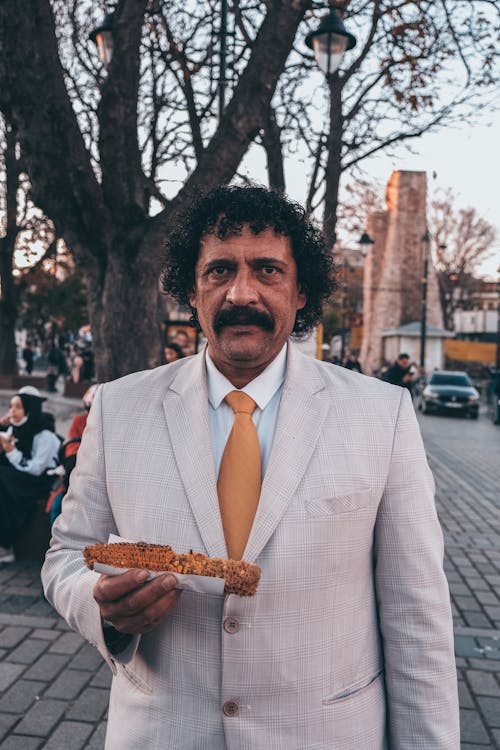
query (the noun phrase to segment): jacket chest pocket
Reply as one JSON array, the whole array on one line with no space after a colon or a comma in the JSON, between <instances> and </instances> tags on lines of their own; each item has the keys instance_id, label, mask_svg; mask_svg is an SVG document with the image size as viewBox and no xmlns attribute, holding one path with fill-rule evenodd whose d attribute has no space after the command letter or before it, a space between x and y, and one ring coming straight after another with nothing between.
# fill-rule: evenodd
<instances>
[{"instance_id":1,"label":"jacket chest pocket","mask_svg":"<svg viewBox=\"0 0 500 750\"><path fill-rule=\"evenodd\" d=\"M305 504L306 514L313 517L322 516L335 516L343 514L371 510L376 502L373 491L370 487L365 489L345 494L329 497L307 498Z\"/></svg>"}]
</instances>

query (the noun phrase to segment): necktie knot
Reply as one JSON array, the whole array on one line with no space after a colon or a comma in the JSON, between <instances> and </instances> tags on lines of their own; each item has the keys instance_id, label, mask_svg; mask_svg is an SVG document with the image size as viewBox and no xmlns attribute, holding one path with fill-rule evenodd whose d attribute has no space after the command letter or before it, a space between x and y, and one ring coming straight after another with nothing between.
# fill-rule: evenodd
<instances>
[{"instance_id":1,"label":"necktie knot","mask_svg":"<svg viewBox=\"0 0 500 750\"><path fill-rule=\"evenodd\" d=\"M229 404L234 413L244 413L250 415L252 415L257 405L253 399L244 392L235 390L231 392L225 397L225 401Z\"/></svg>"}]
</instances>

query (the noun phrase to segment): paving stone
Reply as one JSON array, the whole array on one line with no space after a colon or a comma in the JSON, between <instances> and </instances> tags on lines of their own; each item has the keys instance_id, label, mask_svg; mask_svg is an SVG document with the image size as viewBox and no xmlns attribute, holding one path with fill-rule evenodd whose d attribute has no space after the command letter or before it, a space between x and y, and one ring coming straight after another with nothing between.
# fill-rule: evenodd
<instances>
[{"instance_id":1,"label":"paving stone","mask_svg":"<svg viewBox=\"0 0 500 750\"><path fill-rule=\"evenodd\" d=\"M92 680L90 684L93 687L110 687L112 679L112 673L108 665L104 662L100 669Z\"/></svg>"},{"instance_id":2,"label":"paving stone","mask_svg":"<svg viewBox=\"0 0 500 750\"><path fill-rule=\"evenodd\" d=\"M0 713L0 742L11 729L18 720L18 716Z\"/></svg>"},{"instance_id":3,"label":"paving stone","mask_svg":"<svg viewBox=\"0 0 500 750\"><path fill-rule=\"evenodd\" d=\"M500 640L492 638L480 637L477 640L480 647L484 649L485 656L489 659L500 660Z\"/></svg>"},{"instance_id":4,"label":"paving stone","mask_svg":"<svg viewBox=\"0 0 500 750\"><path fill-rule=\"evenodd\" d=\"M50 653L75 654L85 641L82 636L77 633L69 632L61 635L52 645L49 649Z\"/></svg>"},{"instance_id":5,"label":"paving stone","mask_svg":"<svg viewBox=\"0 0 500 750\"><path fill-rule=\"evenodd\" d=\"M468 660L470 668L477 669L483 671L497 672L500 673L500 663L496 661L488 661L484 659L470 658Z\"/></svg>"},{"instance_id":6,"label":"paving stone","mask_svg":"<svg viewBox=\"0 0 500 750\"><path fill-rule=\"evenodd\" d=\"M29 679L47 681L53 680L61 670L68 662L70 658L68 655L56 654L52 654L44 653L25 674L24 678Z\"/></svg>"},{"instance_id":7,"label":"paving stone","mask_svg":"<svg viewBox=\"0 0 500 750\"><path fill-rule=\"evenodd\" d=\"M479 696L477 699L480 709L488 725L495 728L500 728L500 697L491 697Z\"/></svg>"},{"instance_id":8,"label":"paving stone","mask_svg":"<svg viewBox=\"0 0 500 750\"><path fill-rule=\"evenodd\" d=\"M477 600L472 596L454 596L454 601L460 610L469 611L480 611L480 606Z\"/></svg>"},{"instance_id":9,"label":"paving stone","mask_svg":"<svg viewBox=\"0 0 500 750\"><path fill-rule=\"evenodd\" d=\"M85 643L80 649L71 662L71 667L74 669L81 669L95 672L103 663L103 658L97 649L89 643Z\"/></svg>"},{"instance_id":10,"label":"paving stone","mask_svg":"<svg viewBox=\"0 0 500 750\"><path fill-rule=\"evenodd\" d=\"M461 739L464 744L466 742L486 745L490 744L489 738L482 719L476 710L462 709L460 712Z\"/></svg>"},{"instance_id":11,"label":"paving stone","mask_svg":"<svg viewBox=\"0 0 500 750\"><path fill-rule=\"evenodd\" d=\"M16 663L31 664L35 662L47 648L47 642L39 640L34 640L30 638L24 640L15 650L11 652L7 658L8 661Z\"/></svg>"},{"instance_id":12,"label":"paving stone","mask_svg":"<svg viewBox=\"0 0 500 750\"><path fill-rule=\"evenodd\" d=\"M107 689L95 688L86 688L66 713L66 718L83 721L96 722L102 717L107 707L109 699L109 692Z\"/></svg>"},{"instance_id":13,"label":"paving stone","mask_svg":"<svg viewBox=\"0 0 500 750\"><path fill-rule=\"evenodd\" d=\"M490 586L484 578L476 577L472 578L468 577L466 582L472 592L485 591L491 591Z\"/></svg>"},{"instance_id":14,"label":"paving stone","mask_svg":"<svg viewBox=\"0 0 500 750\"><path fill-rule=\"evenodd\" d=\"M471 636L467 636L455 635L455 653L457 656L468 657L473 657L478 658L481 652L478 649L478 645L475 639Z\"/></svg>"},{"instance_id":15,"label":"paving stone","mask_svg":"<svg viewBox=\"0 0 500 750\"><path fill-rule=\"evenodd\" d=\"M25 669L25 666L6 662L0 662L0 692L7 690L12 683L22 674Z\"/></svg>"},{"instance_id":16,"label":"paving stone","mask_svg":"<svg viewBox=\"0 0 500 750\"><path fill-rule=\"evenodd\" d=\"M30 637L42 640L53 641L59 637L60 637L60 633L58 631L50 629L37 628L31 633Z\"/></svg>"},{"instance_id":17,"label":"paving stone","mask_svg":"<svg viewBox=\"0 0 500 750\"><path fill-rule=\"evenodd\" d=\"M492 732L492 734L496 743L496 747L499 748L500 748L500 730L494 729Z\"/></svg>"},{"instance_id":18,"label":"paving stone","mask_svg":"<svg viewBox=\"0 0 500 750\"><path fill-rule=\"evenodd\" d=\"M7 713L23 714L46 688L46 683L20 679L14 683L6 693L0 698L0 711Z\"/></svg>"},{"instance_id":19,"label":"paving stone","mask_svg":"<svg viewBox=\"0 0 500 750\"><path fill-rule=\"evenodd\" d=\"M68 750L69 747L72 750L79 750L84 747L87 739L93 730L93 726L88 724L80 723L72 721L63 721L56 729L44 745L44 750Z\"/></svg>"},{"instance_id":20,"label":"paving stone","mask_svg":"<svg viewBox=\"0 0 500 750\"><path fill-rule=\"evenodd\" d=\"M479 590L475 592L476 599L482 604L485 605L492 605L496 606L500 605L500 601L498 596L494 592L490 591L481 591Z\"/></svg>"},{"instance_id":21,"label":"paving stone","mask_svg":"<svg viewBox=\"0 0 500 750\"><path fill-rule=\"evenodd\" d=\"M476 670L466 670L466 678L472 690L475 695L496 696L500 696L500 686L499 681L495 678L494 674L487 672Z\"/></svg>"},{"instance_id":22,"label":"paving stone","mask_svg":"<svg viewBox=\"0 0 500 750\"><path fill-rule=\"evenodd\" d=\"M22 720L14 730L16 734L22 734L40 737L47 737L51 732L60 719L66 709L68 704L66 702L43 698L35 703L28 711Z\"/></svg>"},{"instance_id":23,"label":"paving stone","mask_svg":"<svg viewBox=\"0 0 500 750\"><path fill-rule=\"evenodd\" d=\"M485 605L484 609L488 616L493 620L500 620L500 606L495 606Z\"/></svg>"},{"instance_id":24,"label":"paving stone","mask_svg":"<svg viewBox=\"0 0 500 750\"><path fill-rule=\"evenodd\" d=\"M101 750L104 748L106 731L106 726L107 726L105 722L101 722L98 726L96 730L89 740L86 746L85 750Z\"/></svg>"},{"instance_id":25,"label":"paving stone","mask_svg":"<svg viewBox=\"0 0 500 750\"><path fill-rule=\"evenodd\" d=\"M458 685L459 705L461 709L464 708L470 708L474 709L475 707L474 701L472 697L468 687L463 680L459 680Z\"/></svg>"},{"instance_id":26,"label":"paving stone","mask_svg":"<svg viewBox=\"0 0 500 750\"><path fill-rule=\"evenodd\" d=\"M72 700L78 695L89 680L91 675L86 672L69 669L61 672L57 678L48 689L45 696L52 698L59 698L67 700Z\"/></svg>"},{"instance_id":27,"label":"paving stone","mask_svg":"<svg viewBox=\"0 0 500 750\"><path fill-rule=\"evenodd\" d=\"M469 587L465 583L461 582L455 582L448 580L450 591L454 596L461 595L471 596L471 591Z\"/></svg>"},{"instance_id":28,"label":"paving stone","mask_svg":"<svg viewBox=\"0 0 500 750\"><path fill-rule=\"evenodd\" d=\"M43 747L43 743L39 738L24 736L9 735L0 745L0 750L37 750Z\"/></svg>"},{"instance_id":29,"label":"paving stone","mask_svg":"<svg viewBox=\"0 0 500 750\"><path fill-rule=\"evenodd\" d=\"M491 620L487 615L482 612L463 612L463 618L468 627L486 628L491 627Z\"/></svg>"},{"instance_id":30,"label":"paving stone","mask_svg":"<svg viewBox=\"0 0 500 750\"><path fill-rule=\"evenodd\" d=\"M23 641L30 632L29 628L6 626L0 633L0 647L8 649L14 648Z\"/></svg>"}]
</instances>

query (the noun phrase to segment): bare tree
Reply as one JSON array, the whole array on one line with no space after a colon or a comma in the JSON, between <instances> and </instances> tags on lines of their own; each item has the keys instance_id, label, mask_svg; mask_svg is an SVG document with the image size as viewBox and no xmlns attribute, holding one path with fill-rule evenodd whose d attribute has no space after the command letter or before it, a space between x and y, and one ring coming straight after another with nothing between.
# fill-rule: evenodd
<instances>
[{"instance_id":1,"label":"bare tree","mask_svg":"<svg viewBox=\"0 0 500 750\"><path fill-rule=\"evenodd\" d=\"M434 262L438 273L439 287L445 327L453 330L453 314L456 309L467 308L471 301L471 296L478 288L477 270L479 265L491 255L496 236L495 228L478 215L474 208L456 208L456 198L452 190L448 190L440 196L435 197L430 206L430 217L429 224L432 234Z\"/></svg>"},{"instance_id":2,"label":"bare tree","mask_svg":"<svg viewBox=\"0 0 500 750\"><path fill-rule=\"evenodd\" d=\"M17 374L17 364L15 334L15 326L19 311L19 288L14 275L16 271L16 254L23 256L28 262L36 252L43 254L50 246L54 240L54 226L31 201L29 180L24 170L15 129L5 118L0 118L0 374L7 375Z\"/></svg>"},{"instance_id":3,"label":"bare tree","mask_svg":"<svg viewBox=\"0 0 500 750\"><path fill-rule=\"evenodd\" d=\"M162 260L164 240L174 216L201 190L231 179L247 149L267 120L270 102L309 0L271 0L265 4L242 3L241 22L252 41L251 50L239 30L236 34L234 77L227 90L231 97L220 122L215 123L214 32L215 4L118 0L114 18L114 54L106 75L92 58L86 38L96 20L88 3L36 0L21 9L15 0L5 0L0 7L0 106L16 123L36 202L56 221L86 278L90 318L95 339L98 378L107 379L159 363L160 351L156 296L158 271ZM180 185L172 196L163 188Z\"/></svg>"},{"instance_id":4,"label":"bare tree","mask_svg":"<svg viewBox=\"0 0 500 750\"><path fill-rule=\"evenodd\" d=\"M117 0L114 16L114 54L106 72L100 67L87 35L102 17L106 5L85 0L33 0L28 6L9 0L0 3L0 106L17 128L34 200L55 223L85 275L90 316L95 342L98 378L107 379L158 363L160 354L156 293L165 237L177 214L199 191L233 179L251 143L259 144L266 150L271 185L284 189L283 156L302 154L311 172L307 203L311 213L324 205L324 227L332 245L335 238L340 175L376 152L470 112L476 105L474 98L491 84L494 47L491 37L494 4L483 0L357 0L345 1L346 21L360 39L355 56L350 52L344 69L328 80L329 106L324 124L325 100L322 78L304 44L304 34L318 23L316 10L300 25L313 6L312 0L240 0L229 4L229 75L226 84L227 105L219 119L217 103L220 68L218 36L220 20L218 0Z\"/></svg>"},{"instance_id":5,"label":"bare tree","mask_svg":"<svg viewBox=\"0 0 500 750\"><path fill-rule=\"evenodd\" d=\"M389 154L392 148L402 143L409 145L426 131L436 130L456 121L469 121L491 105L495 84L494 66L498 56L498 6L494 1L471 0L344 0L330 4L343 7L346 27L358 37L357 47L346 54L343 67L324 82L311 57L306 54L300 33L295 47L296 57L292 58L280 82L275 109L284 144L305 154L311 165L307 202L310 211L323 207L323 227L330 245L335 244L340 180L345 173L352 177L365 159L382 151ZM313 28L317 21L310 19L308 28Z\"/></svg>"}]
</instances>

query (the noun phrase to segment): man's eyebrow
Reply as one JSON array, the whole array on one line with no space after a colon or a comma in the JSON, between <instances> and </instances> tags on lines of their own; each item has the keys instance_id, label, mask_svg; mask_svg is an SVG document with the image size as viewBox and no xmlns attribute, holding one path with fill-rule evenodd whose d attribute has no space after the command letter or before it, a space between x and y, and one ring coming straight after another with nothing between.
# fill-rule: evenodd
<instances>
[{"instance_id":1,"label":"man's eyebrow","mask_svg":"<svg viewBox=\"0 0 500 750\"><path fill-rule=\"evenodd\" d=\"M288 261L282 259L270 256L266 256L262 257L258 257L250 262L265 265L277 265L286 266Z\"/></svg>"}]
</instances>

